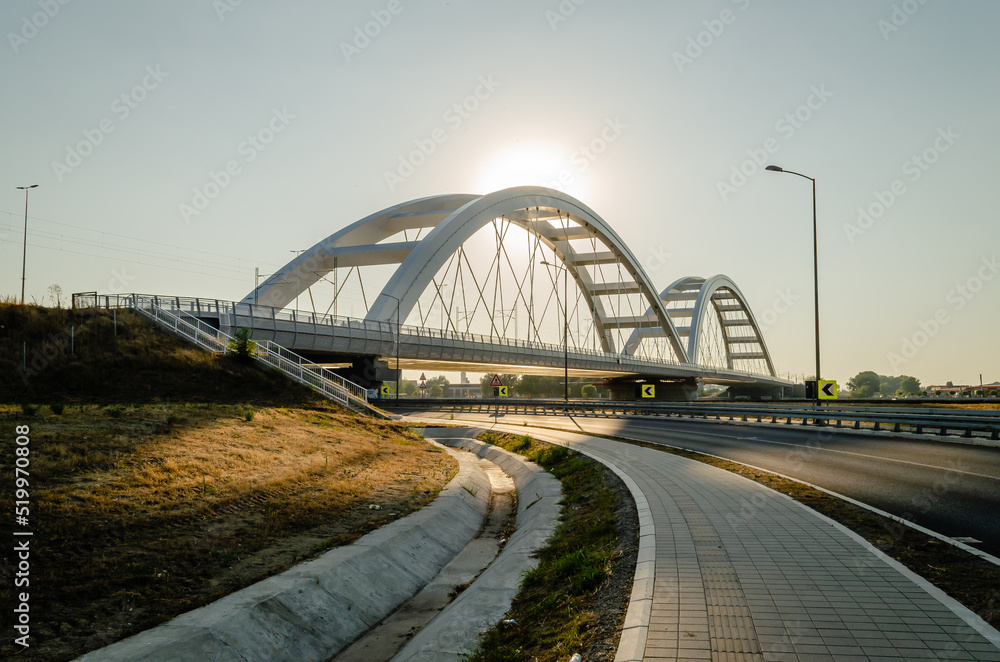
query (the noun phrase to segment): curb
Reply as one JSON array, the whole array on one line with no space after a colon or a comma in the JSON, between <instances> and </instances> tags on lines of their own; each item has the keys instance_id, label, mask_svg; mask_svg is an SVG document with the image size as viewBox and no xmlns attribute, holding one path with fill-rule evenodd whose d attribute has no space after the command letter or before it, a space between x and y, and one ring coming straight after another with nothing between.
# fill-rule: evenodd
<instances>
[{"instance_id":1,"label":"curb","mask_svg":"<svg viewBox=\"0 0 1000 662\"><path fill-rule=\"evenodd\" d=\"M648 501L636 482L614 464L587 451L561 441L542 438L548 429L528 427L527 430L495 423L491 429L522 435L527 434L544 442L567 447L586 456L610 469L625 483L636 505L639 525L639 546L631 596L614 662L641 662L644 656L651 612L655 573L655 529Z\"/></svg>"},{"instance_id":2,"label":"curb","mask_svg":"<svg viewBox=\"0 0 1000 662\"><path fill-rule=\"evenodd\" d=\"M459 463L459 471L433 502L416 512L369 533L351 545L336 548L318 558L299 565L137 635L79 657L75 662L170 662L176 660L211 660L221 662L324 662L376 624L435 577L442 568L477 535L485 519L493 489L487 476L466 454L446 449Z\"/></svg>"},{"instance_id":3,"label":"curb","mask_svg":"<svg viewBox=\"0 0 1000 662\"><path fill-rule=\"evenodd\" d=\"M393 662L421 662L458 661L471 651L480 635L504 617L520 587L522 574L539 565L533 553L545 546L555 531L560 515L561 486L559 481L538 466L504 449L469 438L482 430L440 428L433 431L435 442L460 448L497 465L514 480L518 502L515 532L506 543L502 552L487 566L476 580L426 626L393 658Z\"/></svg>"}]
</instances>

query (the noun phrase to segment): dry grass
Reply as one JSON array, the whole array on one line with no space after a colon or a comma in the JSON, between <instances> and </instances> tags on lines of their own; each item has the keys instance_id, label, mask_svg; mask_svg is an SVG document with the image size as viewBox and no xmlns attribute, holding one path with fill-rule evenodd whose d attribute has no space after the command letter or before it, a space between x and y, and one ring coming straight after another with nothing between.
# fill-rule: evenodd
<instances>
[{"instance_id":1,"label":"dry grass","mask_svg":"<svg viewBox=\"0 0 1000 662\"><path fill-rule=\"evenodd\" d=\"M353 539L430 501L456 471L451 458L396 424L362 418L329 404L298 408L205 405L68 406L60 416L45 408L28 418L19 407L0 406L0 422L7 428L26 423L31 424L32 518L32 647L18 656L19 660L65 660L129 635L271 575L321 551ZM0 495L0 509L11 512L10 492ZM0 645L0 657L14 652L9 639ZM13 439L6 439L3 457L13 457ZM4 584L0 601L10 605L9 583ZM3 629L10 628L10 613L0 615Z\"/></svg>"},{"instance_id":2,"label":"dry grass","mask_svg":"<svg viewBox=\"0 0 1000 662\"><path fill-rule=\"evenodd\" d=\"M110 311L90 310L77 311L0 303L0 402L49 403L149 403L166 401L239 403L248 399L289 404L321 400L317 395L305 396L303 390L278 373L262 371L225 356L215 356L165 334L131 312L119 310L114 318Z\"/></svg>"}]
</instances>

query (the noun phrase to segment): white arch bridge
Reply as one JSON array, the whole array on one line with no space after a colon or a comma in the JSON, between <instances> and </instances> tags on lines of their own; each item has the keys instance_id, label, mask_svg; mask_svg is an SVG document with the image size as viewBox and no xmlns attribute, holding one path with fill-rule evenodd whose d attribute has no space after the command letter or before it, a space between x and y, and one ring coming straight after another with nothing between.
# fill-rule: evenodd
<instances>
[{"instance_id":1,"label":"white arch bridge","mask_svg":"<svg viewBox=\"0 0 1000 662\"><path fill-rule=\"evenodd\" d=\"M639 262L607 222L580 201L558 191L537 187L516 187L484 195L439 195L398 204L355 222L304 251L257 286L242 301L216 313L199 311L200 317L216 317L225 328L252 327L255 339L275 341L317 362L340 364L343 375L367 386L393 379L397 367L432 370L561 374L565 362L571 375L597 377L623 384L645 381L682 383L689 394L697 380L740 387L752 392L790 386L790 382L778 378L759 326L737 285L726 276L681 278L659 293ZM366 311L363 318L339 315L352 291L351 307L360 304ZM319 313L315 301L321 286L333 293L325 312ZM313 312L292 311L287 306L307 294ZM389 277L372 298L371 274Z\"/></svg>"}]
</instances>

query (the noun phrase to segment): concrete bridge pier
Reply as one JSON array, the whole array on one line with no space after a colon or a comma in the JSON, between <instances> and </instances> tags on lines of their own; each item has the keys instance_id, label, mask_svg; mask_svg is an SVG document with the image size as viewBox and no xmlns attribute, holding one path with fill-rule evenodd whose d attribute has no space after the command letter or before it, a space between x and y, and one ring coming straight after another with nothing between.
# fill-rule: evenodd
<instances>
[{"instance_id":1,"label":"concrete bridge pier","mask_svg":"<svg viewBox=\"0 0 1000 662\"><path fill-rule=\"evenodd\" d=\"M332 370L338 375L367 389L377 388L384 382L394 382L401 371L388 368L388 361L380 360L376 357L361 356L353 360L351 367L340 368Z\"/></svg>"},{"instance_id":2,"label":"concrete bridge pier","mask_svg":"<svg viewBox=\"0 0 1000 662\"><path fill-rule=\"evenodd\" d=\"M730 385L724 395L730 400L742 399L759 400L763 400L780 399L784 397L792 397L793 387L785 387L750 384Z\"/></svg>"},{"instance_id":3,"label":"concrete bridge pier","mask_svg":"<svg viewBox=\"0 0 1000 662\"><path fill-rule=\"evenodd\" d=\"M698 386L696 378L691 378L676 380L668 380L660 378L626 377L618 377L605 380L603 384L611 393L611 399L617 401L643 400L684 402L697 400L698 394ZM653 397L642 395L642 384L653 385Z\"/></svg>"}]
</instances>

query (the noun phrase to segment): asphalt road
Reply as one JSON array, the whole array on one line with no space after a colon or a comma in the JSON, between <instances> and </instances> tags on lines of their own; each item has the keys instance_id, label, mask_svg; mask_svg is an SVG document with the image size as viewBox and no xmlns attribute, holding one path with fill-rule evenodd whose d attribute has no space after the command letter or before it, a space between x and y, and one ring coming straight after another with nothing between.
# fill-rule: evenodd
<instances>
[{"instance_id":1,"label":"asphalt road","mask_svg":"<svg viewBox=\"0 0 1000 662\"><path fill-rule=\"evenodd\" d=\"M633 418L619 419L511 414L499 417L500 423L519 425L526 421L529 425L621 436L705 452L797 478L864 502L947 536L967 536L983 541L973 546L995 556L1000 556L1000 448L890 436L865 436L809 427L772 425L762 426L734 425L700 421ZM408 411L400 413L449 419L450 413ZM455 419L491 421L487 415L460 413Z\"/></svg>"}]
</instances>

